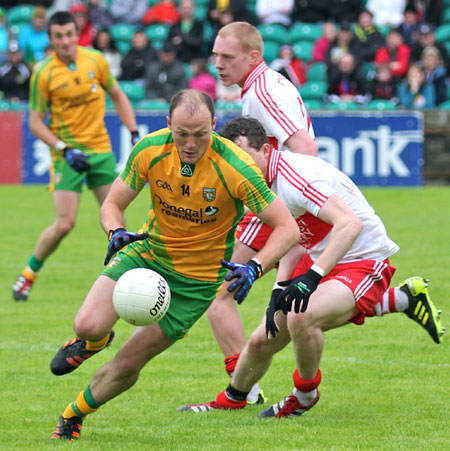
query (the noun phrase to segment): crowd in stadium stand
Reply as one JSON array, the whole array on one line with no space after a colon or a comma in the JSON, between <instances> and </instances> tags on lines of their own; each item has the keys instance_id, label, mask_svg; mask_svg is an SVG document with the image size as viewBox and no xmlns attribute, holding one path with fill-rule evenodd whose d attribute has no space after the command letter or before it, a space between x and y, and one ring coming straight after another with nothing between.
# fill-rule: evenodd
<instances>
[{"instance_id":1,"label":"crowd in stadium stand","mask_svg":"<svg viewBox=\"0 0 450 451\"><path fill-rule=\"evenodd\" d=\"M189 87L203 90L212 95L218 106L239 106L240 87L225 88L217 78L211 53L214 38L221 26L236 20L246 20L259 28L265 43L264 56L266 63L292 81L298 87L308 108L328 108L351 109L362 108L395 109L450 108L449 76L450 72L450 1L444 0L155 0L53 0L23 1L3 0L0 9L0 90L1 102L22 105L26 102L31 71L51 52L45 20L57 10L72 11L80 30L79 45L95 48L104 53L113 74L121 83L135 106L151 105L151 100L165 104L177 90Z\"/></svg>"}]
</instances>

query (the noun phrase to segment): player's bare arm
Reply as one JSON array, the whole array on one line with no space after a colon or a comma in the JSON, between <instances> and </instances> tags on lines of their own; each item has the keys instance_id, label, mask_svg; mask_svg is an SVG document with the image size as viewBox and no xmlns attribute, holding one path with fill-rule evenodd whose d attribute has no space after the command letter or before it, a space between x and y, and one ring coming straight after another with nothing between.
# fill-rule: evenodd
<instances>
[{"instance_id":1,"label":"player's bare arm","mask_svg":"<svg viewBox=\"0 0 450 451\"><path fill-rule=\"evenodd\" d=\"M261 220L274 229L265 245L255 256L261 263L264 268L269 268L276 264L280 258L292 248L300 239L298 225L283 202L278 197L258 215Z\"/></svg>"},{"instance_id":2,"label":"player's bare arm","mask_svg":"<svg viewBox=\"0 0 450 451\"><path fill-rule=\"evenodd\" d=\"M315 263L327 273L345 256L352 246L363 228L362 222L338 194L334 192L324 204L319 211L318 217L333 226L330 232L329 242L326 248Z\"/></svg>"},{"instance_id":3,"label":"player's bare arm","mask_svg":"<svg viewBox=\"0 0 450 451\"><path fill-rule=\"evenodd\" d=\"M130 132L137 130L137 125L135 115L133 109L129 100L125 93L123 92L118 83L115 83L110 89L108 93L113 101L116 110L121 120Z\"/></svg>"},{"instance_id":4,"label":"player's bare arm","mask_svg":"<svg viewBox=\"0 0 450 451\"><path fill-rule=\"evenodd\" d=\"M55 135L48 127L45 122L46 113L32 110L30 110L29 115L29 124L31 132L39 139L51 147L55 146L59 139Z\"/></svg>"},{"instance_id":5,"label":"player's bare arm","mask_svg":"<svg viewBox=\"0 0 450 451\"><path fill-rule=\"evenodd\" d=\"M297 153L314 156L318 156L318 147L316 141L304 130L298 130L285 141L284 145L288 147L292 152Z\"/></svg>"},{"instance_id":6,"label":"player's bare arm","mask_svg":"<svg viewBox=\"0 0 450 451\"><path fill-rule=\"evenodd\" d=\"M100 210L100 221L103 228L108 235L109 230L116 230L114 229L125 227L125 217L124 212L128 206L138 194L138 192L127 186L119 176L116 179L112 185L110 190Z\"/></svg>"}]
</instances>

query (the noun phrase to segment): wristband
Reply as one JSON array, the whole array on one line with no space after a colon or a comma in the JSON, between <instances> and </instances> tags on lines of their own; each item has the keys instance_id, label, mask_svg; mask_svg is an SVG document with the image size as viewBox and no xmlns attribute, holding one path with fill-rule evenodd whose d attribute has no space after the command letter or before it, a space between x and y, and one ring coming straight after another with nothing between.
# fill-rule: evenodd
<instances>
[{"instance_id":1,"label":"wristband","mask_svg":"<svg viewBox=\"0 0 450 451\"><path fill-rule=\"evenodd\" d=\"M56 144L53 147L53 148L61 153L63 153L67 146L63 141L59 140L58 140Z\"/></svg>"},{"instance_id":2,"label":"wristband","mask_svg":"<svg viewBox=\"0 0 450 451\"><path fill-rule=\"evenodd\" d=\"M277 280L274 284L273 288L272 289L272 290L279 289L283 290L286 288L281 286L280 286Z\"/></svg>"},{"instance_id":3,"label":"wristband","mask_svg":"<svg viewBox=\"0 0 450 451\"><path fill-rule=\"evenodd\" d=\"M108 240L112 240L111 239L114 234L115 233L119 231L124 231L127 229L123 228L118 228L113 230L111 229L109 230L108 235Z\"/></svg>"},{"instance_id":4,"label":"wristband","mask_svg":"<svg viewBox=\"0 0 450 451\"><path fill-rule=\"evenodd\" d=\"M325 275L325 271L317 265L315 264L313 264L310 269L314 271L322 277L326 276Z\"/></svg>"},{"instance_id":5,"label":"wristband","mask_svg":"<svg viewBox=\"0 0 450 451\"><path fill-rule=\"evenodd\" d=\"M252 262L256 265L252 265L256 271L257 273L257 278L261 277L263 274L263 268L261 263L258 258L253 257L248 263Z\"/></svg>"}]
</instances>

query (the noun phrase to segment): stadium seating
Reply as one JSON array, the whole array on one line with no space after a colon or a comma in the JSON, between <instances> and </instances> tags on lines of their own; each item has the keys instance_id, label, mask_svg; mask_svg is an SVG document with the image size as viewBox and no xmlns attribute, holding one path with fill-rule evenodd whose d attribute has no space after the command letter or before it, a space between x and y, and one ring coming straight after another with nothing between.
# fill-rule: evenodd
<instances>
[{"instance_id":1,"label":"stadium seating","mask_svg":"<svg viewBox=\"0 0 450 451\"><path fill-rule=\"evenodd\" d=\"M116 45L120 53L123 55L127 53L131 47L131 43L132 37L136 29L136 27L132 25L126 24L116 24L111 26L109 30L112 38Z\"/></svg>"},{"instance_id":2,"label":"stadium seating","mask_svg":"<svg viewBox=\"0 0 450 451\"><path fill-rule=\"evenodd\" d=\"M296 23L290 27L289 32L289 39L292 45L297 42L302 41L309 41L313 42L322 36L322 27L316 24L300 23Z\"/></svg>"},{"instance_id":3,"label":"stadium seating","mask_svg":"<svg viewBox=\"0 0 450 451\"><path fill-rule=\"evenodd\" d=\"M324 104L321 101L313 99L310 99L303 102L307 110L308 111L322 109L324 108Z\"/></svg>"},{"instance_id":4,"label":"stadium seating","mask_svg":"<svg viewBox=\"0 0 450 451\"><path fill-rule=\"evenodd\" d=\"M33 13L35 8L33 5L24 4L22 5L18 5L13 7L8 10L7 15L7 22L9 26L21 23L25 23L29 24L31 21Z\"/></svg>"},{"instance_id":5,"label":"stadium seating","mask_svg":"<svg viewBox=\"0 0 450 451\"><path fill-rule=\"evenodd\" d=\"M312 64L308 69L307 72L307 80L310 81L327 81L327 68L325 63L320 62Z\"/></svg>"},{"instance_id":6,"label":"stadium seating","mask_svg":"<svg viewBox=\"0 0 450 451\"><path fill-rule=\"evenodd\" d=\"M301 95L304 100L316 100L323 101L325 95L327 90L327 83L324 81L308 81L300 87L299 91Z\"/></svg>"},{"instance_id":7,"label":"stadium seating","mask_svg":"<svg viewBox=\"0 0 450 451\"><path fill-rule=\"evenodd\" d=\"M141 83L137 83L134 81L120 81L120 86L127 96L132 103L137 102L145 99L145 86Z\"/></svg>"},{"instance_id":8,"label":"stadium seating","mask_svg":"<svg viewBox=\"0 0 450 451\"><path fill-rule=\"evenodd\" d=\"M300 59L304 62L309 62L312 58L313 49L314 43L311 41L298 41L292 45L295 57Z\"/></svg>"},{"instance_id":9,"label":"stadium seating","mask_svg":"<svg viewBox=\"0 0 450 451\"><path fill-rule=\"evenodd\" d=\"M144 110L162 110L167 111L169 107L169 103L167 102L156 99L142 99L135 104L135 108L139 110L139 109Z\"/></svg>"},{"instance_id":10,"label":"stadium seating","mask_svg":"<svg viewBox=\"0 0 450 451\"><path fill-rule=\"evenodd\" d=\"M326 109L328 110L347 111L351 111L358 110L359 108L359 104L354 102L340 102L338 103L331 103L326 105Z\"/></svg>"},{"instance_id":11,"label":"stadium seating","mask_svg":"<svg viewBox=\"0 0 450 451\"><path fill-rule=\"evenodd\" d=\"M151 42L153 47L157 50L161 49L168 36L169 32L170 26L166 24L154 24L148 26L145 30L146 35L147 35Z\"/></svg>"},{"instance_id":12,"label":"stadium seating","mask_svg":"<svg viewBox=\"0 0 450 451\"><path fill-rule=\"evenodd\" d=\"M277 42L271 41L266 41L268 42L264 42L264 60L269 64L276 58L279 56L279 50L280 46Z\"/></svg>"},{"instance_id":13,"label":"stadium seating","mask_svg":"<svg viewBox=\"0 0 450 451\"><path fill-rule=\"evenodd\" d=\"M397 109L397 108L396 104L389 100L377 99L376 99L367 103L363 108L365 109L372 110L385 111L389 111Z\"/></svg>"},{"instance_id":14,"label":"stadium seating","mask_svg":"<svg viewBox=\"0 0 450 451\"><path fill-rule=\"evenodd\" d=\"M447 23L438 27L435 32L435 36L437 41L440 42L450 41L450 24Z\"/></svg>"},{"instance_id":15,"label":"stadium seating","mask_svg":"<svg viewBox=\"0 0 450 451\"><path fill-rule=\"evenodd\" d=\"M261 25L257 27L260 32L263 39L265 43L271 41L278 43L279 45L288 44L288 33L285 27L281 25L277 24L272 24L270 25Z\"/></svg>"}]
</instances>

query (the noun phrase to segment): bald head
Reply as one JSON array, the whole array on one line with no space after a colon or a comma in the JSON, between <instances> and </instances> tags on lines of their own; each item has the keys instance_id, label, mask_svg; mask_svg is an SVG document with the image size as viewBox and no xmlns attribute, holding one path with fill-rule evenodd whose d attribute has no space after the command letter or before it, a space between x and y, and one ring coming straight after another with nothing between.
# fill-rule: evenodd
<instances>
[{"instance_id":1,"label":"bald head","mask_svg":"<svg viewBox=\"0 0 450 451\"><path fill-rule=\"evenodd\" d=\"M169 117L172 118L174 110L178 108L183 108L185 113L189 116L192 116L199 112L203 105L208 109L211 114L211 120L213 120L215 112L214 106L214 102L210 95L204 92L196 90L183 90L174 95L171 100L169 110Z\"/></svg>"}]
</instances>

